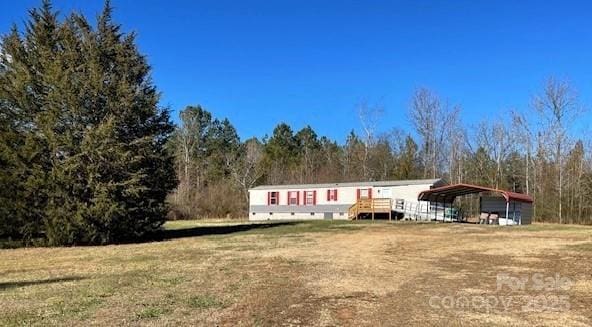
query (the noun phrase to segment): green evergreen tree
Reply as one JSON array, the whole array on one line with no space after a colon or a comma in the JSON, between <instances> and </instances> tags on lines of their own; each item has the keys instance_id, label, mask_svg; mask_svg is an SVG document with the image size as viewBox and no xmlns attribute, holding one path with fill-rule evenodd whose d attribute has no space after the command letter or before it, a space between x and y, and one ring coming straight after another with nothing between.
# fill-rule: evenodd
<instances>
[{"instance_id":1,"label":"green evergreen tree","mask_svg":"<svg viewBox=\"0 0 592 327\"><path fill-rule=\"evenodd\" d=\"M208 134L206 143L207 147L207 152L206 156L208 160L207 179L210 180L219 180L228 178L230 173L226 163L228 156L232 157L238 150L240 143L237 131L227 118L222 120L215 119L212 124Z\"/></svg>"},{"instance_id":2,"label":"green evergreen tree","mask_svg":"<svg viewBox=\"0 0 592 327\"><path fill-rule=\"evenodd\" d=\"M418 145L409 134L405 139L405 143L401 149L397 163L395 174L395 179L414 179L420 177L420 163L418 159Z\"/></svg>"},{"instance_id":3,"label":"green evergreen tree","mask_svg":"<svg viewBox=\"0 0 592 327\"><path fill-rule=\"evenodd\" d=\"M294 168L297 163L297 143L292 129L287 123L280 123L274 128L272 136L265 143L264 151L265 155L265 159L264 160L267 173L268 182L274 184L285 183L294 181L293 172Z\"/></svg>"},{"instance_id":4,"label":"green evergreen tree","mask_svg":"<svg viewBox=\"0 0 592 327\"><path fill-rule=\"evenodd\" d=\"M300 175L300 182L305 183L314 183L318 178L316 173L320 164L320 150L321 146L316 133L308 124L307 126L297 132L294 136L295 143L297 147L297 155L299 159Z\"/></svg>"},{"instance_id":5,"label":"green evergreen tree","mask_svg":"<svg viewBox=\"0 0 592 327\"><path fill-rule=\"evenodd\" d=\"M364 144L357 134L352 130L348 135L344 147L343 163L344 169L344 177L346 181L360 181L364 179L363 174L363 167L364 148Z\"/></svg>"},{"instance_id":6,"label":"green evergreen tree","mask_svg":"<svg viewBox=\"0 0 592 327\"><path fill-rule=\"evenodd\" d=\"M134 240L158 229L164 221L166 212L165 197L176 184L171 156L164 147L173 128L167 111L158 107L159 95L150 78L150 69L145 58L138 51L133 34L124 35L111 19L112 9L108 1L98 21L94 30L82 15L73 14L60 23L48 0L44 2L41 8L30 12L30 18L22 39L16 29L2 40L3 48L0 99L3 155L0 164L10 169L0 177L3 185L13 180L14 194L23 199L7 211L22 237L29 238L37 234L45 235L49 244L99 244Z\"/></svg>"},{"instance_id":7,"label":"green evergreen tree","mask_svg":"<svg viewBox=\"0 0 592 327\"><path fill-rule=\"evenodd\" d=\"M208 154L207 147L208 140L212 126L212 117L211 113L199 106L188 106L180 112L181 125L177 127L174 136L171 140L172 147L177 155L177 164L180 168L179 175L180 180L184 187L190 188L195 187L199 188L203 186L204 182L207 159Z\"/></svg>"}]
</instances>

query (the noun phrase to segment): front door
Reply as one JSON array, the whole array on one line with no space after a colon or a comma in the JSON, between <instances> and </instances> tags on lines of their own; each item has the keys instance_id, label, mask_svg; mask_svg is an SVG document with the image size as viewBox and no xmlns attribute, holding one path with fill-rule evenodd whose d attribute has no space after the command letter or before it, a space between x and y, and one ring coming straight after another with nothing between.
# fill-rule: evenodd
<instances>
[{"instance_id":1,"label":"front door","mask_svg":"<svg viewBox=\"0 0 592 327\"><path fill-rule=\"evenodd\" d=\"M333 213L331 212L325 212L324 215L324 219L330 220L333 219Z\"/></svg>"},{"instance_id":2,"label":"front door","mask_svg":"<svg viewBox=\"0 0 592 327\"><path fill-rule=\"evenodd\" d=\"M383 187L385 188L377 188L376 191L376 198L392 198L392 189L387 187Z\"/></svg>"}]
</instances>

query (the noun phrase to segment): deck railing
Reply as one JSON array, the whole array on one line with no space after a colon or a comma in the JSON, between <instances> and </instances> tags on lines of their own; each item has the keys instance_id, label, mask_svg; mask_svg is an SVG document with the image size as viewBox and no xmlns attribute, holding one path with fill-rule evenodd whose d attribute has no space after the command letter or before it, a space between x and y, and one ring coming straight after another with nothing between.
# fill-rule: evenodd
<instances>
[{"instance_id":1,"label":"deck railing","mask_svg":"<svg viewBox=\"0 0 592 327\"><path fill-rule=\"evenodd\" d=\"M374 219L376 213L387 213L390 221L392 217L392 206L393 200L390 198L373 198L371 199L360 199L354 204L350 207L348 211L348 215L349 219L358 219L361 214L370 214L372 219Z\"/></svg>"},{"instance_id":2,"label":"deck railing","mask_svg":"<svg viewBox=\"0 0 592 327\"><path fill-rule=\"evenodd\" d=\"M451 205L447 204L424 201L408 201L400 199L396 199L394 209L397 213L402 215L404 220L421 220L452 221L457 221L460 219L459 214L459 210Z\"/></svg>"}]
</instances>

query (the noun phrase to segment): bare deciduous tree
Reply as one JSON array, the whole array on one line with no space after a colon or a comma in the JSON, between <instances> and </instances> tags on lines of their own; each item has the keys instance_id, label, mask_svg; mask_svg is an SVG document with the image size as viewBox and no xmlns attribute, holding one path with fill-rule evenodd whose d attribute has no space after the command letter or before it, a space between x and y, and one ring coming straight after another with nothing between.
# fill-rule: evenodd
<instances>
[{"instance_id":1,"label":"bare deciduous tree","mask_svg":"<svg viewBox=\"0 0 592 327\"><path fill-rule=\"evenodd\" d=\"M522 113L512 110L511 114L512 118L512 122L513 140L516 146L522 146L525 157L524 156L525 164L525 170L524 174L525 182L525 188L526 194L531 194L530 178L531 172L530 168L533 164L532 155L532 147L534 136L526 116Z\"/></svg>"},{"instance_id":2,"label":"bare deciduous tree","mask_svg":"<svg viewBox=\"0 0 592 327\"><path fill-rule=\"evenodd\" d=\"M542 123L543 123L542 130L549 133L551 137L551 144L553 156L553 160L556 166L557 174L557 179L556 183L558 192L558 215L559 223L562 223L563 181L564 174L563 167L564 166L563 159L569 140L567 132L567 128L574 121L581 111L581 107L579 106L576 92L567 81L553 78L549 78L542 93L534 97L533 102L533 106L538 113Z\"/></svg>"},{"instance_id":3,"label":"bare deciduous tree","mask_svg":"<svg viewBox=\"0 0 592 327\"><path fill-rule=\"evenodd\" d=\"M444 171L442 166L445 160L444 155L447 146L446 142L449 141L450 132L458 125L460 110L458 106L449 107L447 103L443 104L438 96L430 90L423 88L419 88L414 94L409 114L410 120L420 137L422 142L423 163L424 171L424 178L430 177L435 178Z\"/></svg>"},{"instance_id":4,"label":"bare deciduous tree","mask_svg":"<svg viewBox=\"0 0 592 327\"><path fill-rule=\"evenodd\" d=\"M364 153L362 165L362 172L364 180L368 180L371 174L368 165L370 153L370 150L375 143L377 126L384 113L384 107L381 105L370 105L364 101L357 106L358 115L364 134Z\"/></svg>"},{"instance_id":5,"label":"bare deciduous tree","mask_svg":"<svg viewBox=\"0 0 592 327\"><path fill-rule=\"evenodd\" d=\"M227 154L226 159L227 166L234 180L240 187L246 202L248 204L249 197L248 190L254 186L257 181L264 174L261 165L261 161L263 157L263 147L256 138L255 139L246 140L238 154Z\"/></svg>"},{"instance_id":6,"label":"bare deciduous tree","mask_svg":"<svg viewBox=\"0 0 592 327\"><path fill-rule=\"evenodd\" d=\"M499 188L504 178L504 172L503 170L504 164L509 154L512 150L512 145L509 139L508 130L503 121L499 120L494 122L481 122L478 127L478 132L476 137L478 146L484 149L489 156L495 163L495 169L494 174L491 178L492 187Z\"/></svg>"}]
</instances>

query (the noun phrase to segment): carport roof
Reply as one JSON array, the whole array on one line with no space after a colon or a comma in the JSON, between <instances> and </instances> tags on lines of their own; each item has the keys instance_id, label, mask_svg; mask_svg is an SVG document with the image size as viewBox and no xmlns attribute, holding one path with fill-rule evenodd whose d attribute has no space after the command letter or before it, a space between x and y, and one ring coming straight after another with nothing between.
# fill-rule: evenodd
<instances>
[{"instance_id":1,"label":"carport roof","mask_svg":"<svg viewBox=\"0 0 592 327\"><path fill-rule=\"evenodd\" d=\"M503 190L468 184L455 184L453 185L443 186L420 192L418 200L422 201L439 202L444 202L448 203L453 202L456 197L484 192L489 192L501 194L505 198L507 202L512 201L528 203L532 203L533 201L532 197L526 194L519 193Z\"/></svg>"}]
</instances>

